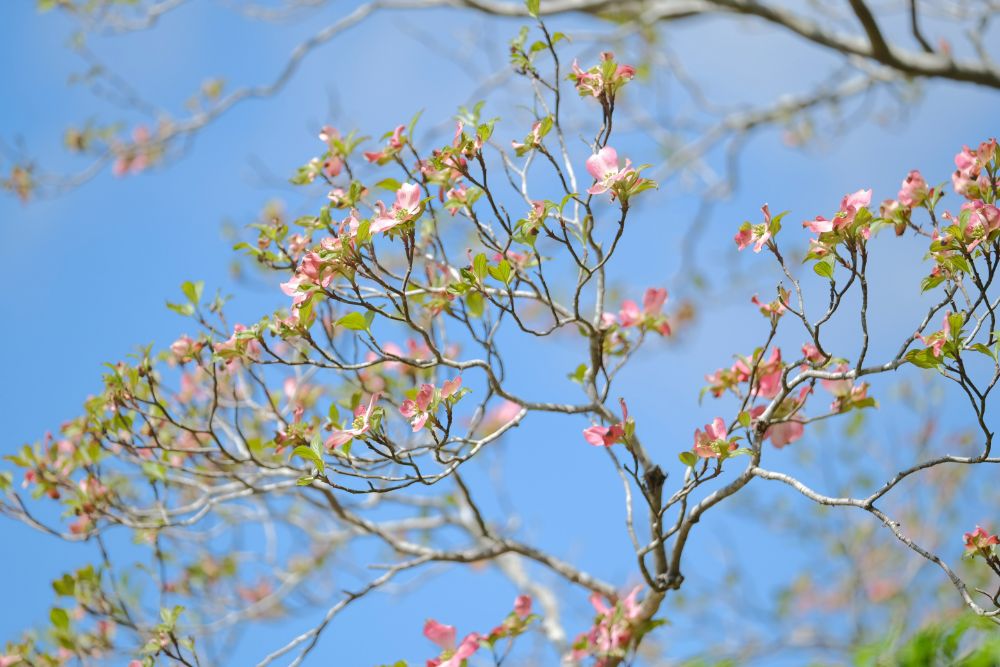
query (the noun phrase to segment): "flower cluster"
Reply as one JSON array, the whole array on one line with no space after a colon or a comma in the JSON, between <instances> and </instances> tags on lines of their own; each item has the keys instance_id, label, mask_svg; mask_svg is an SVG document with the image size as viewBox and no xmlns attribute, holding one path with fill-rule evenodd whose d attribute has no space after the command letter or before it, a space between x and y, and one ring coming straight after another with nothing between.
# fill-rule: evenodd
<instances>
[{"instance_id":1,"label":"flower cluster","mask_svg":"<svg viewBox=\"0 0 1000 667\"><path fill-rule=\"evenodd\" d=\"M956 169L952 176L953 187L956 193L970 200L981 200L986 198L1000 186L996 167L1000 154L1000 148L995 138L981 143L977 149L973 150L966 146L955 157L954 161Z\"/></svg>"},{"instance_id":2,"label":"flower cluster","mask_svg":"<svg viewBox=\"0 0 1000 667\"><path fill-rule=\"evenodd\" d=\"M704 378L709 384L705 390L711 392L714 397L721 397L727 390L740 395L740 385L748 382L750 396L769 399L774 397L781 388L781 378L785 368L782 360L780 348L772 348L767 360L762 359L762 350L757 350L751 358L738 357L735 363L728 369L720 369Z\"/></svg>"},{"instance_id":3,"label":"flower cluster","mask_svg":"<svg viewBox=\"0 0 1000 667\"><path fill-rule=\"evenodd\" d=\"M602 317L602 325L606 327L618 326L624 329L636 328L642 331L654 331L663 336L671 335L671 328L667 317L662 313L662 309L668 297L667 290L662 288L648 288L644 293L641 308L634 300L626 299L622 301L617 317L611 313L604 313Z\"/></svg>"},{"instance_id":4,"label":"flower cluster","mask_svg":"<svg viewBox=\"0 0 1000 667\"><path fill-rule=\"evenodd\" d=\"M637 622L641 612L641 608L637 598L641 588L637 586L625 597L616 601L606 600L595 592L590 597L590 602L597 613L592 626L588 631L579 635L574 642L569 659L575 663L589 657L595 658L594 667L602 667L616 662L626 656L633 644L639 637Z\"/></svg>"},{"instance_id":5,"label":"flower cluster","mask_svg":"<svg viewBox=\"0 0 1000 667\"><path fill-rule=\"evenodd\" d=\"M491 648L501 639L512 640L524 632L537 617L531 613L532 601L528 595L519 595L515 600L513 608L503 622L485 635L475 632L467 634L461 642L457 642L457 632L454 626L442 624L430 618L426 621L423 632L424 636L442 649L438 657L427 660L426 667L465 667L467 660L483 646Z\"/></svg>"}]
</instances>

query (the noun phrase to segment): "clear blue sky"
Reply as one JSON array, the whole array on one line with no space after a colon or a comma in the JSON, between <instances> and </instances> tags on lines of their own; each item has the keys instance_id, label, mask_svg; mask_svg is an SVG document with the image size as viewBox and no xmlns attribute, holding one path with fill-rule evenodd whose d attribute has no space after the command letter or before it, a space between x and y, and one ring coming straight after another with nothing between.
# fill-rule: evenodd
<instances>
[{"instance_id":1,"label":"clear blue sky","mask_svg":"<svg viewBox=\"0 0 1000 667\"><path fill-rule=\"evenodd\" d=\"M289 194L262 175L260 164L280 182L317 151L316 128L327 120L377 136L424 107L424 119L446 120L480 76L461 71L458 61L420 35L476 29L482 36L477 64L502 63L505 40L516 32L516 22L483 22L451 11L379 15L313 54L280 97L239 107L198 137L188 156L176 164L125 180L102 174L82 188L25 206L10 198L0 199L0 348L5 354L0 392L0 453L8 453L76 414L83 399L100 388L101 363L121 359L141 342L163 347L190 327L162 306L185 279L235 294L234 320L251 320L287 301L274 284L235 284L229 273L232 241L220 233L223 222L249 223L267 200ZM803 218L832 213L844 192L873 186L876 201L894 195L905 172L920 166L934 183L946 179L952 156L960 146L996 134L997 97L970 87L933 83L905 122L886 129L867 120L823 151L797 152L784 148L776 131L751 140L742 161L743 177L738 195L718 207L708 234L708 273L738 261L730 246L735 227L768 200L775 210L792 209L789 231ZM585 446L578 433L585 423L538 419L507 444L503 458L510 492L524 516L524 535L624 586L635 576L621 519L621 484L601 452ZM332 15L330 11L277 27L236 19L218 3L189 3L152 31L93 45L98 54L114 54L116 69L148 96L177 110L206 76L221 75L232 85L270 80L291 48ZM754 316L746 293L711 306L680 346L653 345L621 384L647 443L676 477L681 472L675 453L690 446L691 431L724 408L696 402L703 374L727 363L728 351L747 351L764 335L764 321ZM18 135L46 164L59 164L62 129L110 108L95 101L84 86L65 83L82 65L64 46L70 27L61 16L35 14L30 2L8 3L0 11L0 135L8 144ZM516 591L499 577L454 568L411 597L367 600L343 616L320 645L315 664L368 664L431 655L419 632L426 615L460 624L459 630L487 629L507 611ZM784 58L790 42L714 22L673 31L671 48L686 55L710 92L758 101L782 91L785 80L808 81L820 57ZM91 552L55 542L19 525L0 520L0 591L16 604L0 604L0 642L44 619L51 601L49 582L65 568L85 562ZM694 200L673 182L645 206L622 250L618 277L638 290L661 283L676 293L677 241L694 209ZM893 318L917 312L914 256L886 248L882 325L898 339ZM566 391L562 379L579 360L557 343L513 371L523 386ZM700 525L689 558L691 571L710 573L725 530L747 537L736 513ZM741 557L760 566L765 582L781 581L781 571L800 562L778 545L761 540ZM245 639L232 664L248 664L299 628L295 624ZM647 145L635 136L618 140L637 162L657 162ZM588 605L579 595L565 604L585 619ZM667 645L685 645L670 627L662 635ZM711 29L715 47L698 49ZM563 30L592 24L569 19ZM498 97L498 108L520 102ZM505 131L503 136L523 136L520 128Z\"/></svg>"}]
</instances>

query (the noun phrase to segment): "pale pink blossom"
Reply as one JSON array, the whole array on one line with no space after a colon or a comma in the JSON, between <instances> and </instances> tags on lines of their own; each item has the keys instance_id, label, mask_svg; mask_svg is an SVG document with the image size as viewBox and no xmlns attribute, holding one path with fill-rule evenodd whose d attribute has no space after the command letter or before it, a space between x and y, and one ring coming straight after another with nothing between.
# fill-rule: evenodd
<instances>
[{"instance_id":1,"label":"pale pink blossom","mask_svg":"<svg viewBox=\"0 0 1000 667\"><path fill-rule=\"evenodd\" d=\"M519 617L524 618L531 614L532 604L532 600L530 596L526 595L519 595L515 600L513 610Z\"/></svg>"},{"instance_id":2,"label":"pale pink blossom","mask_svg":"<svg viewBox=\"0 0 1000 667\"><path fill-rule=\"evenodd\" d=\"M454 379L446 381L442 384L441 393L442 398L448 398L456 393L461 388L462 379L460 375L454 378Z\"/></svg>"},{"instance_id":3,"label":"pale pink blossom","mask_svg":"<svg viewBox=\"0 0 1000 667\"><path fill-rule=\"evenodd\" d=\"M592 195L600 194L609 190L630 168L630 162L626 160L625 169L619 169L619 160L616 149L606 146L586 160L586 169L596 181L587 192Z\"/></svg>"},{"instance_id":4,"label":"pale pink blossom","mask_svg":"<svg viewBox=\"0 0 1000 667\"><path fill-rule=\"evenodd\" d=\"M380 201L376 202L378 212L370 227L372 234L386 231L404 223L412 221L418 217L423 209L420 186L412 183L403 183L396 193L396 199L391 210L387 210L384 204Z\"/></svg>"},{"instance_id":5,"label":"pale pink blossom","mask_svg":"<svg viewBox=\"0 0 1000 667\"><path fill-rule=\"evenodd\" d=\"M904 180L897 196L899 203L907 207L913 207L922 205L929 195L930 191L927 183L921 174L918 170L912 170Z\"/></svg>"},{"instance_id":6,"label":"pale pink blossom","mask_svg":"<svg viewBox=\"0 0 1000 667\"><path fill-rule=\"evenodd\" d=\"M345 429L334 429L330 436L326 439L326 447L332 449L345 444L354 438L363 435L369 431L371 427L371 418L381 394L377 392L371 395L369 402L366 406L359 404L355 411L355 418L351 428Z\"/></svg>"},{"instance_id":7,"label":"pale pink blossom","mask_svg":"<svg viewBox=\"0 0 1000 667\"><path fill-rule=\"evenodd\" d=\"M713 445L718 442L724 442L728 441L728 433L726 425L721 417L716 417L711 423L704 426L704 432L697 428L694 434L694 443L693 450L698 457L707 458L719 458L719 453ZM736 450L736 442L729 442L729 451Z\"/></svg>"},{"instance_id":8,"label":"pale pink blossom","mask_svg":"<svg viewBox=\"0 0 1000 667\"><path fill-rule=\"evenodd\" d=\"M761 208L764 218L763 223L753 224L746 222L742 225L734 238L740 252L752 243L754 244L754 252L759 253L767 242L772 238L771 230L772 216L769 209L769 205L765 203Z\"/></svg>"}]
</instances>

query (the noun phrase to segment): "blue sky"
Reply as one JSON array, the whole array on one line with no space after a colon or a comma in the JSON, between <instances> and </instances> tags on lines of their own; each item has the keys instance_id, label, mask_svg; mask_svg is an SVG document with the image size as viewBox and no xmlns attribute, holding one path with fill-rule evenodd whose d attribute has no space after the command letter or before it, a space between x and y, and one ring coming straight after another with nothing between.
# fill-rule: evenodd
<instances>
[{"instance_id":1,"label":"blue sky","mask_svg":"<svg viewBox=\"0 0 1000 667\"><path fill-rule=\"evenodd\" d=\"M199 136L184 160L150 173L118 180L106 173L61 196L24 205L10 198L0 199L0 308L5 315L0 344L6 355L0 393L0 453L8 453L76 414L84 397L100 388L101 363L124 358L139 342L163 346L191 328L162 305L189 278L236 295L231 308L235 320L252 320L287 301L272 282L235 283L229 271L232 240L221 232L225 222L239 227L251 221L268 200L290 194L259 169L282 181L317 151L316 128L334 115L336 124L376 136L424 108L424 119L447 120L488 68L504 59L504 43L519 24L436 10L376 16L313 54L280 96L240 106ZM933 182L943 181L958 148L996 133L996 95L953 84L931 83L904 123L887 128L867 120L820 151L797 152L785 148L774 130L751 140L742 159L741 189L730 201L719 203L708 232L703 272L722 272L737 262L764 261L734 254L730 240L740 220L755 217L762 202L793 211L790 221L834 212L842 193L873 186L876 200L893 196L908 169L921 167ZM525 516L522 534L581 562L600 575L623 586L635 577L621 520L620 482L601 454L582 443L576 423L539 418L506 444L502 456L509 492ZM157 30L93 44L140 92L177 110L206 76L224 75L229 86L269 80L292 47L333 14L329 12L275 27L235 18L218 3L192 3L163 19ZM766 330L748 304L750 294L735 293L707 306L697 328L676 345L651 346L622 378L622 389L653 452L677 476L676 452L690 446L691 432L724 408L696 401L703 374L728 363L728 351L747 351ZM63 45L71 28L61 16L36 14L26 2L6 4L0 24L0 136L8 143L18 135L45 164L66 164L59 148L64 125L115 111L66 79L83 66ZM373 664L429 652L419 629L426 615L461 624L459 630L486 629L507 611L516 590L496 576L453 568L420 593L359 604L333 626L317 654L349 664ZM819 71L824 58L807 48L799 59L785 56L795 43L760 30L713 22L670 31L670 43L715 96L758 101L780 94L786 81L809 82ZM4 596L21 604L0 606L0 642L43 620L51 603L49 581L66 567L85 562L90 555L5 520L0 523ZM636 292L648 285L665 284L674 294L686 291L676 280L677 240L696 208L694 199L674 181L644 205L623 245L617 278ZM895 341L904 334L896 319L918 312L919 248L884 242L880 326ZM556 342L514 365L515 383L543 392L567 391L562 379L579 361L572 348ZM689 557L695 572L725 547L721 531L748 535L737 515L722 513L701 526ZM765 581L780 581L782 571L802 561L765 542L744 556L765 571ZM231 664L248 664L300 627L294 624L245 639ZM618 145L639 163L660 159L638 135L622 135ZM585 619L588 603L579 595L565 604ZM470 55L480 67L469 74L452 52ZM477 34L478 53L451 34ZM560 29L592 26L581 19L568 19ZM710 31L717 48L698 49ZM437 32L445 47L432 46L426 36ZM503 136L524 136L521 127L507 129ZM310 210L300 197L289 210ZM498 97L498 108L518 102Z\"/></svg>"}]
</instances>

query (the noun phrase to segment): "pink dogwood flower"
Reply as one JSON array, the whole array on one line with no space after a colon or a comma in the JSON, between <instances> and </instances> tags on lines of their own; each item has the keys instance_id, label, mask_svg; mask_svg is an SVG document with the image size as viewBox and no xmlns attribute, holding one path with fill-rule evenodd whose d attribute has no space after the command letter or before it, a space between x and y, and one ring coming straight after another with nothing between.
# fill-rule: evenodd
<instances>
[{"instance_id":1,"label":"pink dogwood flower","mask_svg":"<svg viewBox=\"0 0 1000 667\"><path fill-rule=\"evenodd\" d=\"M965 556L972 556L985 554L992 555L995 550L994 547L1000 543L1000 537L994 534L992 535L977 525L974 531L964 534L965 552Z\"/></svg>"},{"instance_id":2,"label":"pink dogwood flower","mask_svg":"<svg viewBox=\"0 0 1000 667\"><path fill-rule=\"evenodd\" d=\"M442 624L432 619L428 619L425 623L423 633L429 640L438 645L441 649L451 650L455 648L456 636L456 628L453 626Z\"/></svg>"},{"instance_id":3,"label":"pink dogwood flower","mask_svg":"<svg viewBox=\"0 0 1000 667\"><path fill-rule=\"evenodd\" d=\"M367 406L359 405L355 410L353 423L351 428L347 429L334 429L330 436L326 439L326 447L331 449L344 445L356 437L363 435L369 431L371 427L372 417L376 407L376 404L381 396L381 392L377 392L371 395Z\"/></svg>"},{"instance_id":4,"label":"pink dogwood flower","mask_svg":"<svg viewBox=\"0 0 1000 667\"><path fill-rule=\"evenodd\" d=\"M626 159L625 169L620 169L617 151L613 148L608 145L586 159L586 169L596 181L587 191L591 195L601 194L612 188L616 181L620 180L622 176L630 167L630 161Z\"/></svg>"},{"instance_id":5,"label":"pink dogwood flower","mask_svg":"<svg viewBox=\"0 0 1000 667\"><path fill-rule=\"evenodd\" d=\"M634 636L635 624L642 610L637 599L641 587L636 586L628 595L612 604L596 593L590 595L590 601L597 614L593 626L586 632L579 635L574 642L574 649L568 658L572 661L577 662L589 656L597 657L596 667L602 667L607 664L608 659L625 655Z\"/></svg>"},{"instance_id":6,"label":"pink dogwood flower","mask_svg":"<svg viewBox=\"0 0 1000 667\"><path fill-rule=\"evenodd\" d=\"M456 638L456 630L454 626L442 624L430 618L424 625L424 635L442 649L442 657L431 659L426 662L427 667L460 667L465 659L470 657L478 650L480 643L480 636L477 632L468 634L456 648L455 642Z\"/></svg>"},{"instance_id":7,"label":"pink dogwood flower","mask_svg":"<svg viewBox=\"0 0 1000 667\"><path fill-rule=\"evenodd\" d=\"M638 326L654 330L663 335L669 335L671 331L668 321L661 313L663 307L668 297L667 290L662 288L648 288L644 293L641 311L638 304L630 299L623 300L618 316L617 322L624 328Z\"/></svg>"},{"instance_id":8,"label":"pink dogwood flower","mask_svg":"<svg viewBox=\"0 0 1000 667\"><path fill-rule=\"evenodd\" d=\"M371 234L387 231L399 225L416 219L423 211L420 186L416 184L403 183L396 193L396 199L391 210L387 210L381 201L376 202L378 212L370 227Z\"/></svg>"},{"instance_id":9,"label":"pink dogwood flower","mask_svg":"<svg viewBox=\"0 0 1000 667\"><path fill-rule=\"evenodd\" d=\"M578 94L582 97L593 97L606 100L613 99L617 91L626 83L634 78L636 71L632 65L614 63L614 52L607 51L600 54L600 64L596 65L585 71L581 68L576 60L573 61L569 78L574 81Z\"/></svg>"},{"instance_id":10,"label":"pink dogwood flower","mask_svg":"<svg viewBox=\"0 0 1000 667\"><path fill-rule=\"evenodd\" d=\"M763 223L753 224L745 221L734 238L740 252L752 243L754 244L754 252L759 253L766 243L771 239L772 233L772 216L770 212L768 204L764 204L761 208L764 218Z\"/></svg>"},{"instance_id":11,"label":"pink dogwood flower","mask_svg":"<svg viewBox=\"0 0 1000 667\"><path fill-rule=\"evenodd\" d=\"M927 199L931 192L926 181L918 170L912 170L904 180L897 196L899 203L910 208L921 206Z\"/></svg>"},{"instance_id":12,"label":"pink dogwood flower","mask_svg":"<svg viewBox=\"0 0 1000 667\"><path fill-rule=\"evenodd\" d=\"M620 399L623 415L622 420L610 427L595 425L583 430L584 439L590 444L594 446L603 446L607 447L624 440L626 431L626 425L629 420L628 410L624 399Z\"/></svg>"},{"instance_id":13,"label":"pink dogwood flower","mask_svg":"<svg viewBox=\"0 0 1000 667\"><path fill-rule=\"evenodd\" d=\"M842 199L838 213L830 220L818 215L815 219L802 222L804 227L817 234L823 234L840 230L853 224L858 213L870 204L872 193L870 188L845 195ZM870 231L867 226L860 233L867 239L870 235Z\"/></svg>"},{"instance_id":14,"label":"pink dogwood flower","mask_svg":"<svg viewBox=\"0 0 1000 667\"><path fill-rule=\"evenodd\" d=\"M514 612L521 618L525 618L531 614L532 604L532 600L530 596L526 595L519 595L515 600L513 608Z\"/></svg>"},{"instance_id":15,"label":"pink dogwood flower","mask_svg":"<svg viewBox=\"0 0 1000 667\"><path fill-rule=\"evenodd\" d=\"M716 417L711 423L704 426L704 432L700 429L695 429L693 450L696 455L702 458L719 458L720 454L719 449L720 444L728 446L728 452L737 449L736 443L729 440L726 424L721 417Z\"/></svg>"},{"instance_id":16,"label":"pink dogwood flower","mask_svg":"<svg viewBox=\"0 0 1000 667\"><path fill-rule=\"evenodd\" d=\"M381 165L388 163L396 155L397 155L404 145L404 140L402 136L405 126L401 125L396 127L388 141L387 146L380 151L374 152L364 152L363 156L367 161Z\"/></svg>"}]
</instances>

